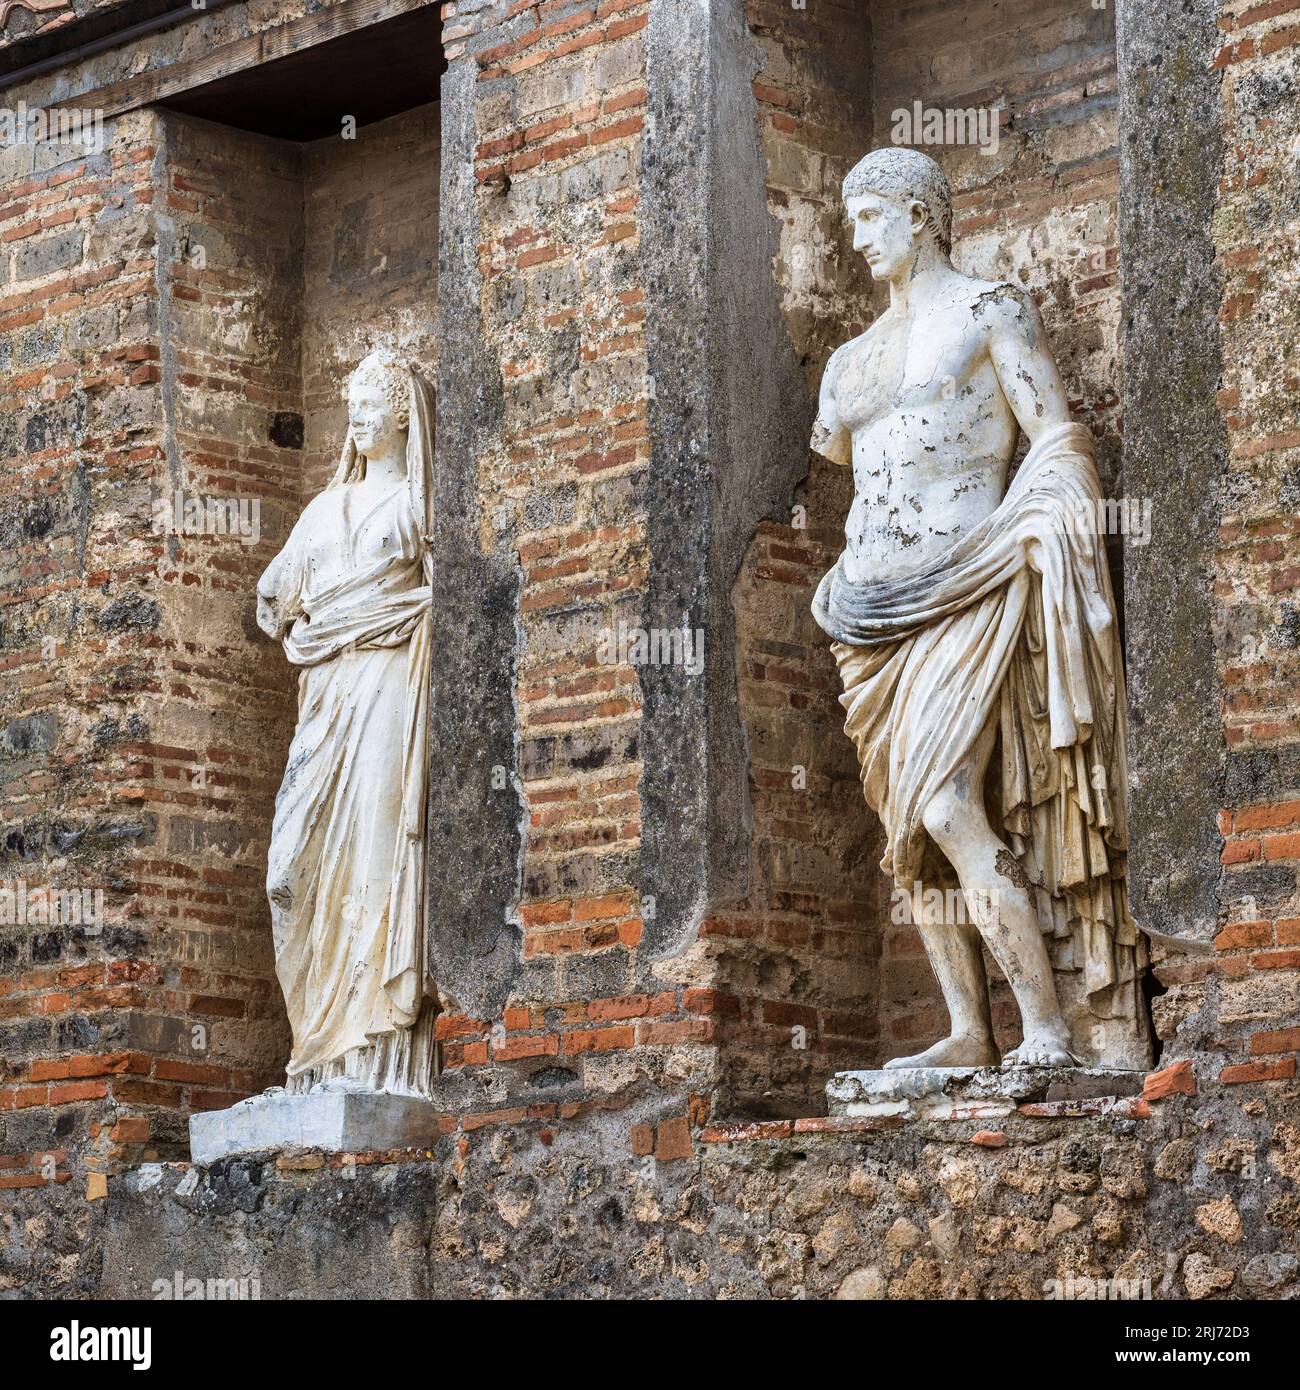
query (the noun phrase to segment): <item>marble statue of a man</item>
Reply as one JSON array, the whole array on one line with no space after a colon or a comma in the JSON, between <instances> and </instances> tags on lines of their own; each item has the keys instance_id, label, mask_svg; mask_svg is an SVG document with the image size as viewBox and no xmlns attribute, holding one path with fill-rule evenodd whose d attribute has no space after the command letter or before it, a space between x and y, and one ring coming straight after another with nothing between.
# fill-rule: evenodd
<instances>
[{"instance_id":1,"label":"marble statue of a man","mask_svg":"<svg viewBox=\"0 0 1300 1390\"><path fill-rule=\"evenodd\" d=\"M351 375L347 395L349 429L339 469L326 489L310 502L258 585L258 622L300 669L298 721L275 811L267 875L277 967L294 1036L286 1089L291 1093L326 1087L427 1097L434 1077L435 988L427 977L424 935L424 839L431 606L430 507L433 436L433 393L414 369L389 355L372 352Z\"/></svg>"},{"instance_id":2,"label":"marble statue of a man","mask_svg":"<svg viewBox=\"0 0 1300 1390\"><path fill-rule=\"evenodd\" d=\"M919 152L891 147L870 153L849 173L842 188L857 250L889 289L889 306L863 334L837 349L825 370L812 448L853 471L855 489L843 553L818 588L813 614L831 638L844 689L847 732L856 746L866 800L883 821L887 843L882 865L918 928L950 1014L951 1034L916 1056L895 1058L890 1067L977 1067L997 1061L982 944L1007 979L1019 1008L1023 1039L1002 1064L1147 1067L1151 1052L1141 982L1147 952L1127 907L1125 799L1126 712L1121 653L1105 553L1096 525L1101 498L1090 433L1071 421L1061 380L1033 302L1015 287L967 278L951 264L951 194L939 165ZM1031 446L1008 488L1008 472L1022 429Z\"/></svg>"}]
</instances>

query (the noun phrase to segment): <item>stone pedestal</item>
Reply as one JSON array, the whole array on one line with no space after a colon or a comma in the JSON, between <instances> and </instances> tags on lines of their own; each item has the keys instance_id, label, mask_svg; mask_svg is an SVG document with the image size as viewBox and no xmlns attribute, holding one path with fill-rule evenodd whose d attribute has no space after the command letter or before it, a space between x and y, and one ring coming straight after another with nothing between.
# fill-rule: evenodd
<instances>
[{"instance_id":1,"label":"stone pedestal","mask_svg":"<svg viewBox=\"0 0 1300 1390\"><path fill-rule=\"evenodd\" d=\"M1141 1095L1145 1072L1071 1067L1028 1067L1008 1069L990 1068L931 1068L863 1070L837 1073L826 1085L830 1114L850 1117L899 1116L905 1119L997 1119L1021 1109L1040 1115L1104 1113L1126 1099Z\"/></svg>"},{"instance_id":2,"label":"stone pedestal","mask_svg":"<svg viewBox=\"0 0 1300 1390\"><path fill-rule=\"evenodd\" d=\"M204 1165L233 1154L308 1149L330 1152L357 1152L409 1148L432 1144L438 1137L439 1110L429 1102L415 1097L347 1090L318 1090L304 1095L275 1090L244 1100L225 1110L192 1115L189 1122L192 1161Z\"/></svg>"}]
</instances>

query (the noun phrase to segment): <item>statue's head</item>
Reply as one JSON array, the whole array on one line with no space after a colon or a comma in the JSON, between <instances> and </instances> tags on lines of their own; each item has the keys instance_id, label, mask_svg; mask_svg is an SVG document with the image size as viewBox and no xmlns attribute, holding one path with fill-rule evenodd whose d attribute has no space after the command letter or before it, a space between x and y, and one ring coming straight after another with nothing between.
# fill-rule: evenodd
<instances>
[{"instance_id":1,"label":"statue's head","mask_svg":"<svg viewBox=\"0 0 1300 1390\"><path fill-rule=\"evenodd\" d=\"M399 357L386 351L376 350L368 354L349 377L347 392L350 435L359 455L373 457L404 447L410 423L410 369Z\"/></svg>"},{"instance_id":2,"label":"statue's head","mask_svg":"<svg viewBox=\"0 0 1300 1390\"><path fill-rule=\"evenodd\" d=\"M919 151L893 146L874 150L855 165L844 180L842 191L846 209L854 229L854 249L863 253L875 279L889 279L906 267L921 242L929 239L946 259L951 251L952 199L948 181L936 161Z\"/></svg>"}]
</instances>

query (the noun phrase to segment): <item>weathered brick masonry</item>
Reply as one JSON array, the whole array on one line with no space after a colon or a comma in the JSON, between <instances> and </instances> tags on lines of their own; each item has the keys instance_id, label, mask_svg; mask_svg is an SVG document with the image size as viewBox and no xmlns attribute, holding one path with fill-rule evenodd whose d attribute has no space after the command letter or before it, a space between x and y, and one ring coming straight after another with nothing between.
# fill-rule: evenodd
<instances>
[{"instance_id":1,"label":"weathered brick masonry","mask_svg":"<svg viewBox=\"0 0 1300 1390\"><path fill-rule=\"evenodd\" d=\"M1300 3L1127 3L1120 14L1071 3L735 3L731 0L460 0L445 7L442 103L306 149L149 109L116 118L103 156L5 172L0 228L4 448L4 874L34 883L103 882L110 918L101 936L0 926L2 1274L9 1286L139 1293L160 1275L260 1273L264 1292L1036 1298L1053 1277L1149 1279L1154 1296L1284 1296L1295 1290L1300 1136L1294 1077L1300 1038L1300 791L1296 720L1295 132ZM848 245L837 185L911 102L1002 109L998 151L939 149L957 194L956 261L967 272L1023 282L1041 306L1077 415L1094 430L1108 487L1153 502L1150 546L1116 545L1133 694L1134 898L1156 937L1160 1062L1140 1102L1026 1107L989 1134L974 1120L904 1126L823 1118L825 1076L933 1038L942 1017L914 937L893 924L827 651L807 612L814 582L836 553L851 480L806 453L815 389L828 353L880 308ZM430 826L431 945L442 989L443 1136L429 1153L226 1163L200 1175L131 1165L180 1154L186 1113L272 1081L285 1046L260 883L272 799L293 715L292 673L251 626L251 585L304 500L328 477L342 426L335 395L364 330L386 334L437 373L439 526ZM170 480L262 500L258 545L153 536L149 508ZM620 628L702 631L702 668L604 659ZM234 5L193 32L227 39L297 18ZM121 76L103 58L61 81L81 91ZM150 62L190 52L178 34Z\"/></svg>"}]
</instances>

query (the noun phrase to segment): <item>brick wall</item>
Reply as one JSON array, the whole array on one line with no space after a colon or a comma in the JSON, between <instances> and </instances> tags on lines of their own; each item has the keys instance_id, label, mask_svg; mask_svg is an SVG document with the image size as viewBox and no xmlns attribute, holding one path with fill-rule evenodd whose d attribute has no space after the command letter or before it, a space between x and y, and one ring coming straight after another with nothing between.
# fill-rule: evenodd
<instances>
[{"instance_id":1,"label":"brick wall","mask_svg":"<svg viewBox=\"0 0 1300 1390\"><path fill-rule=\"evenodd\" d=\"M165 112L114 121L102 156L5 172L5 309L0 350L11 408L6 421L6 516L13 560L5 584L5 883L103 890L107 919L101 931L47 926L36 918L2 926L0 1121L6 1185L39 1185L55 1151L61 1178L146 1153L185 1152L187 1113L223 1105L281 1079L290 1039L274 968L264 876L271 816L296 713L296 674L256 627L254 585L309 497L331 473L343 433L338 394L366 339L392 341L431 365L438 166L436 106L308 148ZM243 504L248 536L168 531L193 501ZM320 412L304 440L304 397Z\"/></svg>"},{"instance_id":2,"label":"brick wall","mask_svg":"<svg viewBox=\"0 0 1300 1390\"><path fill-rule=\"evenodd\" d=\"M0 1153L4 1154L3 1186L39 1185L51 1176L67 1181L71 1153L91 1145L105 1157L136 1133L112 1128L116 1095L140 1085L153 1066L146 1015L166 983L150 952L137 865L157 839L158 819L132 793L147 777L140 751L159 713L161 596L155 584L158 545L150 535L151 491L165 453L156 288L158 130L152 117L142 115L112 123L102 152L81 154L58 146L18 146L1 152L0 250L4 477L3 755L0 769L5 805L2 875L8 887L101 890L104 914L90 925L50 925L36 909L0 927L0 1068Z\"/></svg>"},{"instance_id":3,"label":"brick wall","mask_svg":"<svg viewBox=\"0 0 1300 1390\"><path fill-rule=\"evenodd\" d=\"M874 837L807 600L838 545L849 479L820 462L748 532L729 590L749 792L708 835L745 827L748 897L704 893L699 936L667 951L644 886L653 856L646 803L675 804L649 768L648 732L666 713L654 673L600 658L605 633L646 619L673 537L708 529L650 474L685 406L653 382L650 312L688 314L684 299L664 308L659 170L683 138L657 92L644 3L447 5L448 129L472 124L471 158L442 169L442 342L473 318L472 357L440 362L440 397L473 423L449 453L440 413L439 470L464 465L467 506L443 525L506 580L458 592L446 629L489 629L509 687L452 731L473 749L480 723L506 730L495 756L432 771L518 816L519 854L501 915L503 999L445 1014L439 1251L464 1277L567 1288L561 1256L538 1275L564 1212L536 1196L590 1181L635 1192L635 1221L603 1190L583 1228L654 1289L680 1289L660 1217L686 1230L705 1166L719 1172L725 1207L786 1208L719 1285L821 1292L871 1286L897 1294L1035 1290L1049 1271L1170 1272L1150 1251L1178 1252L1171 1288L1198 1296L1275 1286L1296 1227L1296 877L1292 576L1294 216L1283 177L1294 120L1295 19L1289 3L1223 6L1217 74L1230 127L1211 234L1223 272L1219 400L1231 447L1221 495L1219 685L1187 694L1220 705L1229 752L1222 804L1224 925L1212 954L1168 954L1154 1016L1171 1067L1124 1113L1015 1116L1005 1133L838 1137L817 1110L825 1072L931 1040L942 1022L913 934L887 930ZM259 865L292 709L292 673L247 623L261 551L160 543L148 525L161 480L254 488L279 528L328 472L341 424L334 393L358 348L358 317L424 355L434 272L416 209L435 132L430 112L393 121L377 144L289 152L255 138L145 114L116 121L103 156L5 172L0 222L4 573L4 875L103 883L110 915L102 936L0 926L0 1187L43 1187L53 1150L58 1221L48 1279L70 1281L86 1223L81 1172L180 1147L185 1110L258 1086L283 1036L270 974ZM894 104L1006 105L999 154L939 150L959 195L957 262L968 271L1021 278L1040 300L1077 411L1098 433L1107 481L1118 479L1115 113L1107 12L1019 3L875 6L868 35L859 7L749 8L745 78L711 117L740 115L767 171L759 236L772 238L770 293L784 333L726 348L748 370L785 351L802 374L806 414L828 350L868 320L871 292L847 252L836 185L852 158L886 138ZM890 1164L887 1193L848 1172L847 1143ZM795 1116L745 1130L709 1123L728 1110ZM793 1178L808 1142L824 1146L826 1176ZM966 1211L982 1183L1004 1185L987 1213ZM191 1024L207 1025L213 1055L189 1056ZM294 412L316 419L297 449ZM264 208L295 231L270 238ZM473 1162L486 1181L453 1191ZM721 241L700 262L721 277Z\"/></svg>"},{"instance_id":4,"label":"brick wall","mask_svg":"<svg viewBox=\"0 0 1300 1390\"><path fill-rule=\"evenodd\" d=\"M158 819L154 852L142 867L142 902L155 925L151 957L168 970L168 1012L155 1022L171 1085L143 1096L164 1107L217 1108L279 1079L288 1043L273 959L263 878L273 803L297 710L288 666L263 643L255 621L254 586L296 517L302 465L299 357L303 252L300 152L282 142L167 113L160 156L159 299L167 454L158 471L157 492L235 501L248 507L249 537L215 534L169 536L158 547L158 575L163 611L160 692L149 742L139 747L145 784L137 794Z\"/></svg>"},{"instance_id":5,"label":"brick wall","mask_svg":"<svg viewBox=\"0 0 1300 1390\"><path fill-rule=\"evenodd\" d=\"M1300 109L1295 80L1300 67L1300 3L1226 4L1218 12L1221 43L1213 64L1222 75L1225 157L1212 231L1223 278L1219 316L1224 373L1217 401L1226 424L1228 455L1219 497L1220 523L1215 582L1219 614L1216 648L1227 759L1219 826L1223 836L1221 900L1228 922L1215 941L1216 957L1196 965L1172 963L1160 972L1172 985L1169 1016L1184 1025L1178 1041L1213 1051L1206 1061L1226 1084L1284 1082L1250 1089L1248 1106L1277 1093L1293 1093L1300 1038L1300 728L1296 694L1300 673L1300 622L1297 618L1300 446L1295 404L1300 368L1295 352L1300 258L1297 254L1293 140Z\"/></svg>"},{"instance_id":6,"label":"brick wall","mask_svg":"<svg viewBox=\"0 0 1300 1390\"><path fill-rule=\"evenodd\" d=\"M706 927L717 951L718 986L727 1002L722 1034L729 1108L748 1114L803 1114L832 1071L856 1064L877 1050L883 881L877 867L881 851L879 826L864 813L853 746L843 737L838 678L827 641L810 614L812 591L843 545L843 523L852 499L852 472L810 455L807 480L790 497L786 512L761 523L732 592L738 628L739 701L749 752L753 823L750 897L713 913ZM813 402L829 353L866 326L873 314L871 279L853 247L839 192L844 175L872 144L872 45L866 7L830 4L795 11L788 4L753 3L746 14L761 66L752 86L766 175L766 209L777 230L779 253L772 268L784 324Z\"/></svg>"},{"instance_id":7,"label":"brick wall","mask_svg":"<svg viewBox=\"0 0 1300 1390\"><path fill-rule=\"evenodd\" d=\"M515 775L526 810L514 955L518 974L501 1017L486 1020L450 1012L439 1021L448 1094L473 1095L504 1067L503 1082L545 1103L549 1086L567 1096L617 1088L644 1072L709 1063L665 1061L679 1044L690 1051L712 1040L714 998L695 959L680 960L659 975L641 947L645 925L639 881L642 692L633 666L601 659L605 635L640 624L648 564L644 487L649 457L644 291L640 258L639 172L646 110L645 3L623 0L587 5L547 1L489 8L444 6L446 52L454 75L468 68L473 86L477 309L500 385L500 415L488 449L474 459L484 548L503 544L517 557L519 579L514 690L518 762L486 790L508 791Z\"/></svg>"}]
</instances>

